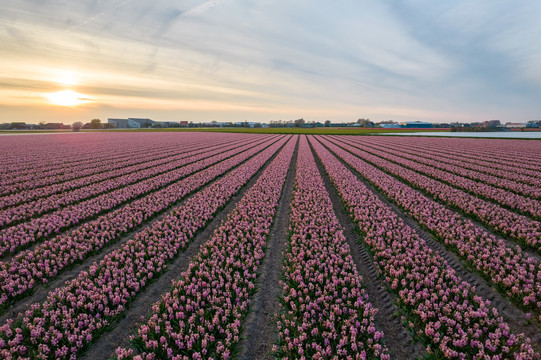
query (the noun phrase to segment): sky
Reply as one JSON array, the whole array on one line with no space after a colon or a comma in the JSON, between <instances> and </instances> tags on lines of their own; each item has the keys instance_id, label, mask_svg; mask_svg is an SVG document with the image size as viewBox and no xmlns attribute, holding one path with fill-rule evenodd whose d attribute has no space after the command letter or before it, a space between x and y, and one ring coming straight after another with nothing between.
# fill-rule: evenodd
<instances>
[{"instance_id":1,"label":"sky","mask_svg":"<svg viewBox=\"0 0 541 360\"><path fill-rule=\"evenodd\" d=\"M0 0L0 122L23 121L27 123L89 121L96 117L105 122L108 117L143 117L161 121L261 121L303 119L310 121L350 122L362 117L377 121L475 122L496 119L506 122L524 122L541 118L541 1L459 0L455 1L413 0L406 1L348 0L252 0L106 0Z\"/></svg>"}]
</instances>

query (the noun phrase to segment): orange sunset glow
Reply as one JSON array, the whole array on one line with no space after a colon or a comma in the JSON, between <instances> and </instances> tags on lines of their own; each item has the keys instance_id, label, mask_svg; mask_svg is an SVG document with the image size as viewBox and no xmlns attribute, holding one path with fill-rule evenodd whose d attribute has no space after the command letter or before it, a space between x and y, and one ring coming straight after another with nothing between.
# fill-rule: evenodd
<instances>
[{"instance_id":1,"label":"orange sunset glow","mask_svg":"<svg viewBox=\"0 0 541 360\"><path fill-rule=\"evenodd\" d=\"M88 102L91 100L86 96L71 90L63 90L57 92L46 94L45 97L51 104L61 106L75 106L83 104Z\"/></svg>"},{"instance_id":2,"label":"orange sunset glow","mask_svg":"<svg viewBox=\"0 0 541 360\"><path fill-rule=\"evenodd\" d=\"M354 1L345 1L338 6L327 2L317 2L309 6L300 2L238 2L217 0L171 1L67 2L49 1L39 5L29 0L6 0L2 4L0 38L0 122L27 121L76 122L99 118L148 117L164 121L270 121L303 118L312 121L348 122L363 117L377 122L386 121L472 122L490 119L525 122L539 117L538 100L541 96L540 50L533 39L541 30L537 15L541 11L541 4L501 4L496 7L487 3L435 4L423 1L394 6L371 0L369 8Z\"/></svg>"}]
</instances>

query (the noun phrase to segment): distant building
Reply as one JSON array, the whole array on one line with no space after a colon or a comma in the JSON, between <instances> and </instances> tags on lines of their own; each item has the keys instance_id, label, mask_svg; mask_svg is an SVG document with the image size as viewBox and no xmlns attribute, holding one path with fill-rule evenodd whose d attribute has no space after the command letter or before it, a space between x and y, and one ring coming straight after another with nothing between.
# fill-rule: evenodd
<instances>
[{"instance_id":1,"label":"distant building","mask_svg":"<svg viewBox=\"0 0 541 360\"><path fill-rule=\"evenodd\" d=\"M71 127L67 125L65 125L62 123L47 123L42 126L42 129L46 129L50 130L57 129L68 129Z\"/></svg>"},{"instance_id":2,"label":"distant building","mask_svg":"<svg viewBox=\"0 0 541 360\"><path fill-rule=\"evenodd\" d=\"M138 123L140 128L151 127L156 122L151 119L147 118L129 118L127 119Z\"/></svg>"},{"instance_id":3,"label":"distant building","mask_svg":"<svg viewBox=\"0 0 541 360\"><path fill-rule=\"evenodd\" d=\"M168 121L165 121L161 122L154 122L159 124L163 127L161 128L179 127L179 123L178 122Z\"/></svg>"},{"instance_id":4,"label":"distant building","mask_svg":"<svg viewBox=\"0 0 541 360\"><path fill-rule=\"evenodd\" d=\"M400 124L381 124L379 125L383 128L401 128L404 127Z\"/></svg>"},{"instance_id":5,"label":"distant building","mask_svg":"<svg viewBox=\"0 0 541 360\"><path fill-rule=\"evenodd\" d=\"M500 120L490 120L488 121L484 121L481 125L481 127L486 127L493 128L501 126L501 124Z\"/></svg>"},{"instance_id":6,"label":"distant building","mask_svg":"<svg viewBox=\"0 0 541 360\"><path fill-rule=\"evenodd\" d=\"M506 127L509 128L526 128L526 124L522 123L514 123L508 122L507 124L506 122Z\"/></svg>"},{"instance_id":7,"label":"distant building","mask_svg":"<svg viewBox=\"0 0 541 360\"><path fill-rule=\"evenodd\" d=\"M139 123L131 119L130 119L109 118L108 119L108 123L113 124L114 124L116 128L120 129L131 128L139 128L141 127Z\"/></svg>"},{"instance_id":8,"label":"distant building","mask_svg":"<svg viewBox=\"0 0 541 360\"><path fill-rule=\"evenodd\" d=\"M406 122L402 122L400 125L405 128L432 128L432 124L427 122L415 121L410 121Z\"/></svg>"},{"instance_id":9,"label":"distant building","mask_svg":"<svg viewBox=\"0 0 541 360\"><path fill-rule=\"evenodd\" d=\"M25 122L12 122L11 125L11 129L15 129L22 130L26 129L26 125L27 126Z\"/></svg>"}]
</instances>

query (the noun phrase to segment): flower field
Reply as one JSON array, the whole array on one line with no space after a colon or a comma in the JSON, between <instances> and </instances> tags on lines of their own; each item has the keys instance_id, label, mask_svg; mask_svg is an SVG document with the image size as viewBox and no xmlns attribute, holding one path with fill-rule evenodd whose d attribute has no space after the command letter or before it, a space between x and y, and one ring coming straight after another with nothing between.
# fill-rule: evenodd
<instances>
[{"instance_id":1,"label":"flower field","mask_svg":"<svg viewBox=\"0 0 541 360\"><path fill-rule=\"evenodd\" d=\"M0 298L0 359L488 359L541 359L541 141L329 135L143 132L139 133L85 133L69 135L31 135L0 138Z\"/></svg>"}]
</instances>

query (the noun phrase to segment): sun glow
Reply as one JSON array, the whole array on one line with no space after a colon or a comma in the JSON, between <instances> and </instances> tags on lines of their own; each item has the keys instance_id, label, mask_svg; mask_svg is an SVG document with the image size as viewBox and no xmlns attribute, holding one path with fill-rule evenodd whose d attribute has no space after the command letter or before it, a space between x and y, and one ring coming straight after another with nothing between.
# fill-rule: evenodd
<instances>
[{"instance_id":1,"label":"sun glow","mask_svg":"<svg viewBox=\"0 0 541 360\"><path fill-rule=\"evenodd\" d=\"M52 104L62 106L75 106L83 104L91 101L86 95L70 90L63 90L58 92L50 93L45 95L46 99Z\"/></svg>"}]
</instances>

